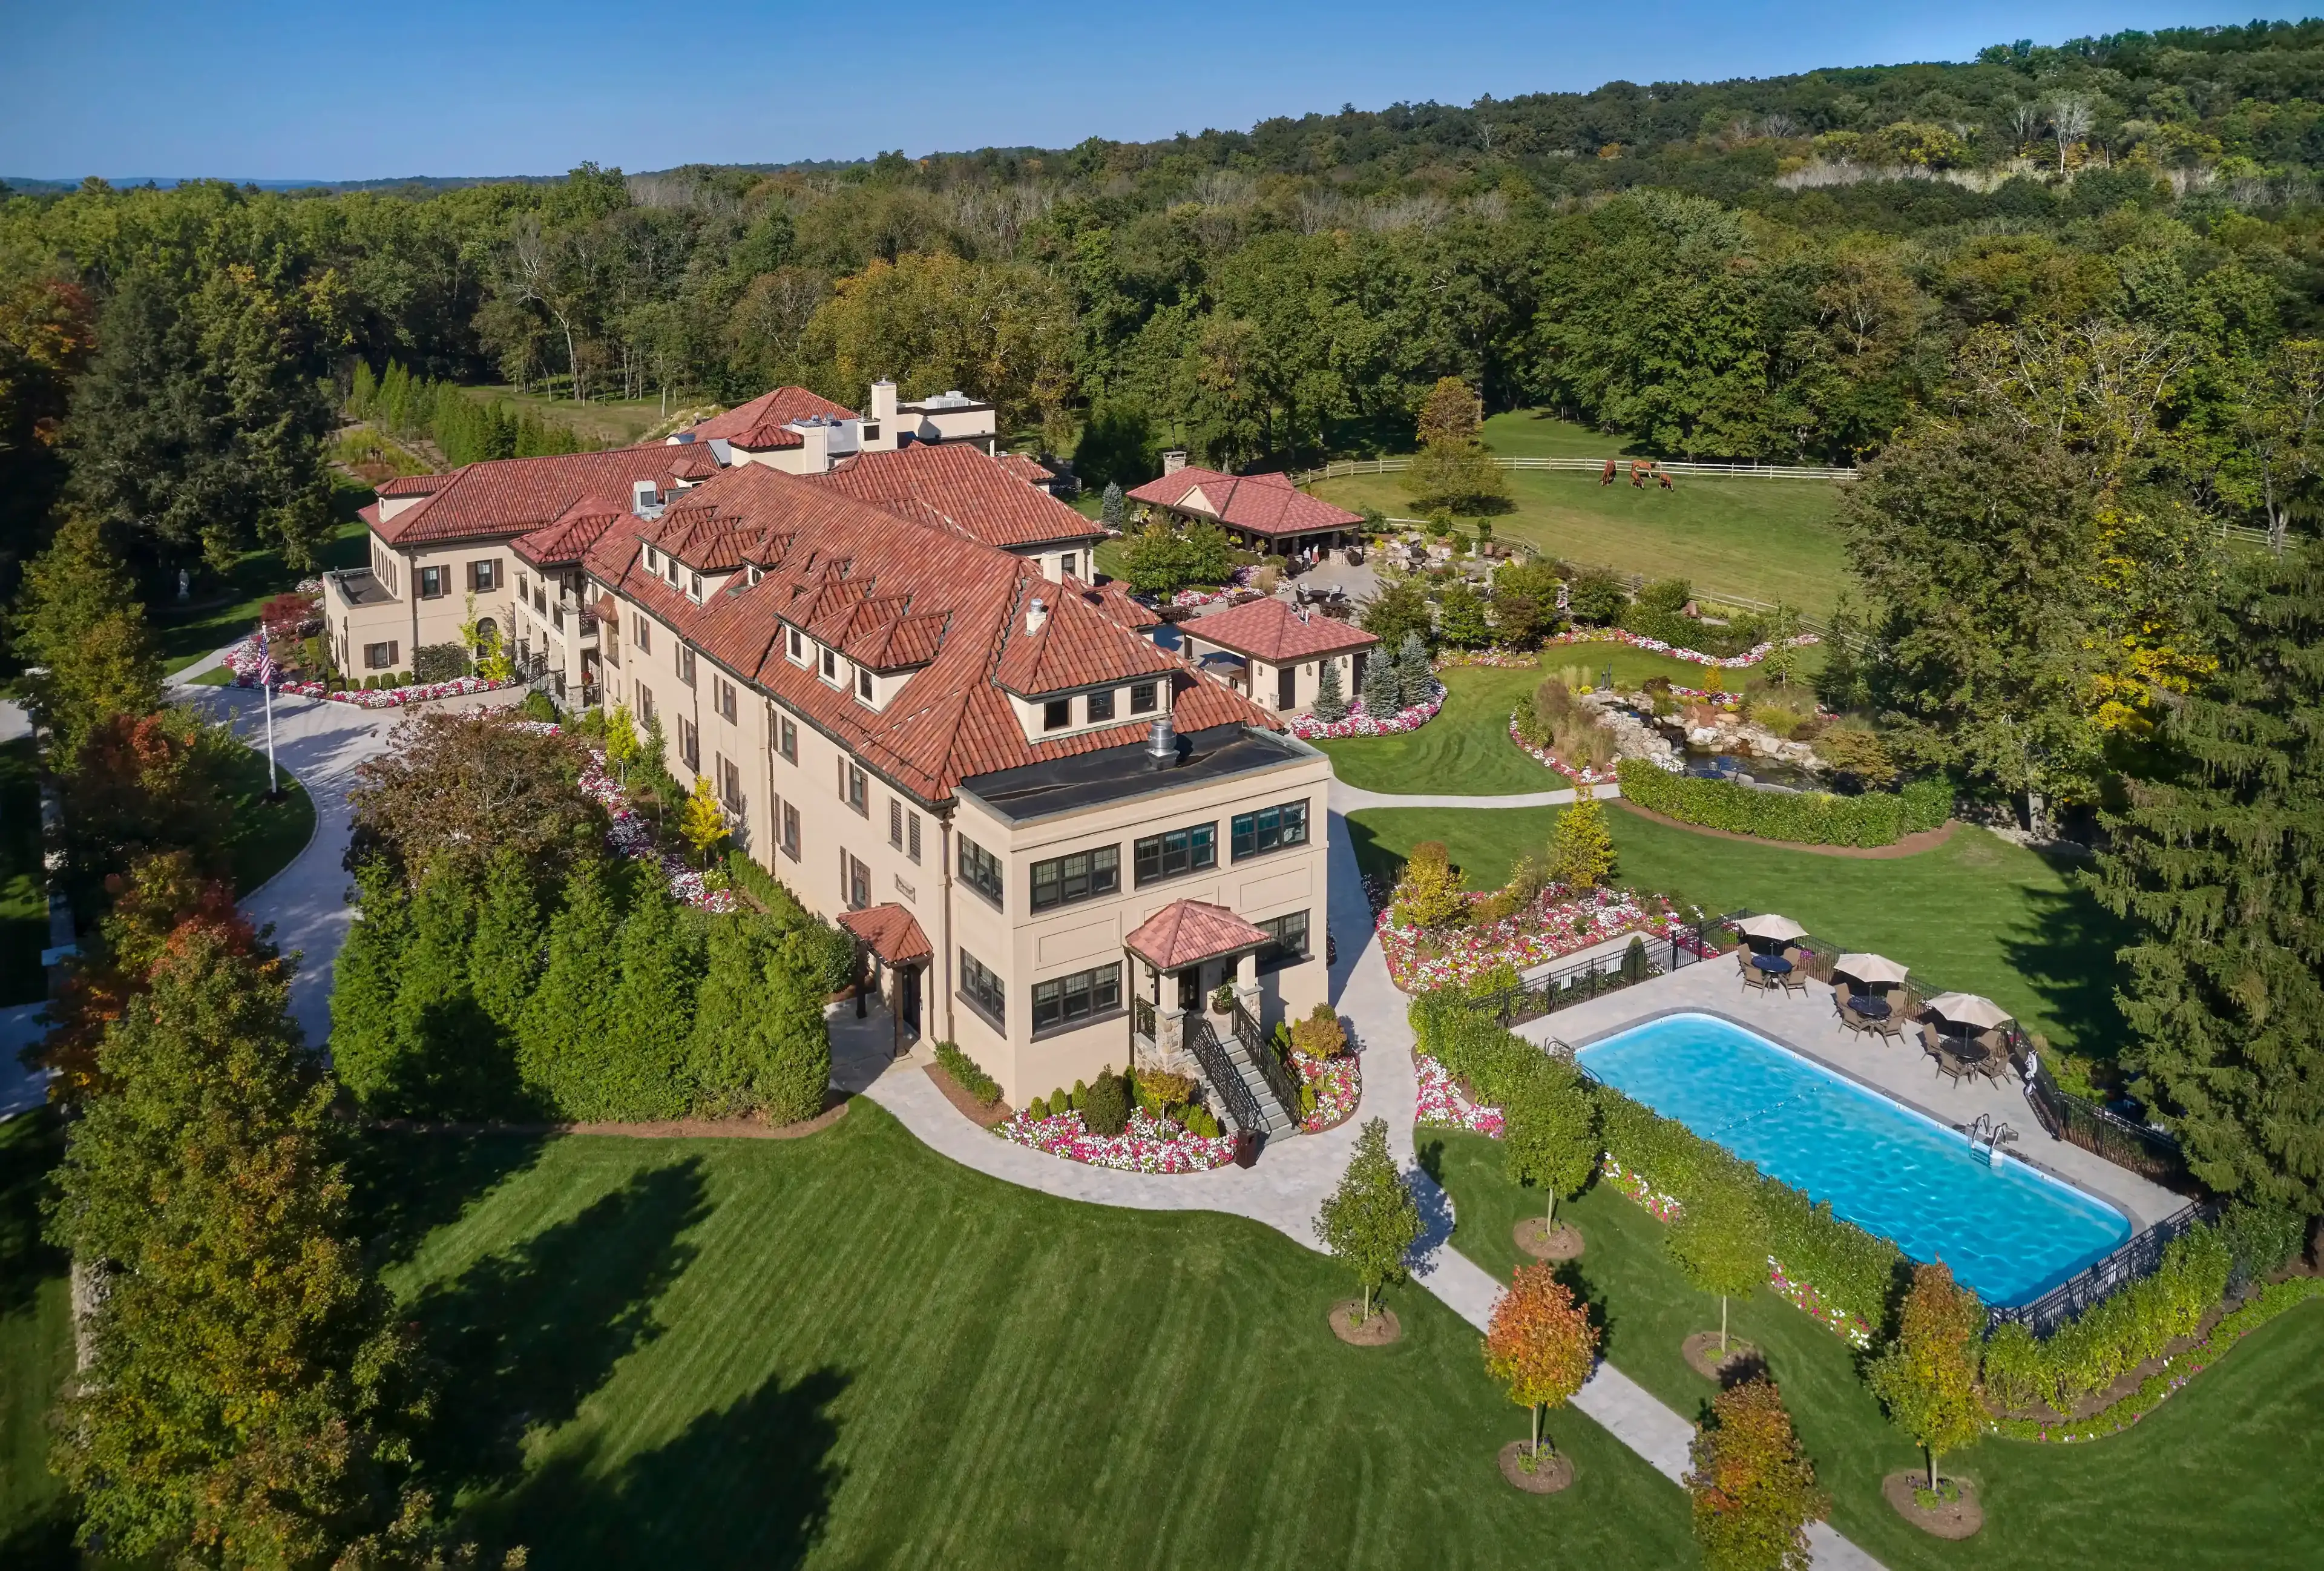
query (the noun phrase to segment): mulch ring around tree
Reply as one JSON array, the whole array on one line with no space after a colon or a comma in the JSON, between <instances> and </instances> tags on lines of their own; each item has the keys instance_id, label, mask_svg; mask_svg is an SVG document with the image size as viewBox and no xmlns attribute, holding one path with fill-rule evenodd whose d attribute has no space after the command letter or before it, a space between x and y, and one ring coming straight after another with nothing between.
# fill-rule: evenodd
<instances>
[{"instance_id":1,"label":"mulch ring around tree","mask_svg":"<svg viewBox=\"0 0 2324 1571\"><path fill-rule=\"evenodd\" d=\"M1764 1369L1764 1359L1757 1347L1738 1337L1729 1336L1725 1354L1720 1351L1720 1333L1705 1331L1689 1335L1683 1345L1683 1354L1688 1365L1703 1377L1724 1385Z\"/></svg>"},{"instance_id":2,"label":"mulch ring around tree","mask_svg":"<svg viewBox=\"0 0 2324 1571\"><path fill-rule=\"evenodd\" d=\"M989 1106L980 1103L938 1065L926 1065L927 1075L958 1111L982 1128L990 1130L1011 1116L1013 1111L1003 1099L997 1099Z\"/></svg>"},{"instance_id":3,"label":"mulch ring around tree","mask_svg":"<svg viewBox=\"0 0 2324 1571\"><path fill-rule=\"evenodd\" d=\"M1499 1465L1503 1477L1515 1487L1528 1493L1549 1494L1569 1488L1574 1478L1573 1464L1562 1453L1552 1453L1538 1459L1532 1473L1523 1467L1523 1459L1532 1442L1518 1439L1507 1444L1499 1453Z\"/></svg>"},{"instance_id":4,"label":"mulch ring around tree","mask_svg":"<svg viewBox=\"0 0 2324 1571\"><path fill-rule=\"evenodd\" d=\"M1983 1525L1982 1510L1976 1498L1974 1485L1964 1480L1940 1478L1958 1492L1957 1500L1938 1499L1932 1506L1923 1507L1916 1499L1916 1492L1925 1488L1925 1473L1916 1469L1888 1474L1882 1482L1883 1497L1905 1520L1932 1536L1950 1540L1966 1539L1978 1532Z\"/></svg>"},{"instance_id":5,"label":"mulch ring around tree","mask_svg":"<svg viewBox=\"0 0 2324 1571\"><path fill-rule=\"evenodd\" d=\"M1553 1262L1563 1262L1580 1258L1583 1252L1584 1241L1580 1230L1563 1220L1552 1227L1544 1217L1529 1217L1517 1222L1513 1230L1513 1239L1517 1249L1535 1259Z\"/></svg>"},{"instance_id":6,"label":"mulch ring around tree","mask_svg":"<svg viewBox=\"0 0 2324 1571\"><path fill-rule=\"evenodd\" d=\"M1360 1322L1357 1317L1362 1307L1360 1299L1347 1299L1335 1304L1329 1313L1329 1322L1333 1334L1342 1342L1353 1346L1370 1347L1388 1345L1401 1340L1401 1324L1392 1311L1376 1305L1370 1318Z\"/></svg>"}]
</instances>

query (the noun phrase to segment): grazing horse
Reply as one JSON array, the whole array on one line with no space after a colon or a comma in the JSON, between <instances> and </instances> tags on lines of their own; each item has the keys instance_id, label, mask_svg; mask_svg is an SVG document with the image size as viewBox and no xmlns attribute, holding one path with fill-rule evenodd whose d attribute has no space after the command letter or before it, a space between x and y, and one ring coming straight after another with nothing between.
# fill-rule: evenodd
<instances>
[{"instance_id":1,"label":"grazing horse","mask_svg":"<svg viewBox=\"0 0 2324 1571\"><path fill-rule=\"evenodd\" d=\"M1630 483L1634 488L1645 488L1646 479L1654 470L1652 460L1634 460L1630 467Z\"/></svg>"},{"instance_id":2,"label":"grazing horse","mask_svg":"<svg viewBox=\"0 0 2324 1571\"><path fill-rule=\"evenodd\" d=\"M1674 484L1673 478L1668 473L1657 469L1655 476L1659 480L1662 490L1674 492Z\"/></svg>"},{"instance_id":3,"label":"grazing horse","mask_svg":"<svg viewBox=\"0 0 2324 1571\"><path fill-rule=\"evenodd\" d=\"M1601 474L1601 485L1609 486L1615 483L1617 473L1617 460L1609 457L1605 462Z\"/></svg>"}]
</instances>

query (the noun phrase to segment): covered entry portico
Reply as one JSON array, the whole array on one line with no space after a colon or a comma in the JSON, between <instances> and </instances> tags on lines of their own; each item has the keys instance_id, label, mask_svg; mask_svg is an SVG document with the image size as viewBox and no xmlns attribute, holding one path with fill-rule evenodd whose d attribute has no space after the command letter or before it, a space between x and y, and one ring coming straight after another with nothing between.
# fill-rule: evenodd
<instances>
[{"instance_id":1,"label":"covered entry portico","mask_svg":"<svg viewBox=\"0 0 2324 1571\"><path fill-rule=\"evenodd\" d=\"M1184 899L1167 906L1127 936L1124 953L1130 968L1130 1058L1133 1067L1192 1076L1208 1087L1229 1123L1261 1138L1297 1129L1299 1100L1290 1072L1261 1033L1257 956L1273 941L1271 936L1223 906ZM1231 1003L1224 1016L1232 1030L1222 1039L1206 1013L1212 995L1222 986L1231 989Z\"/></svg>"},{"instance_id":2,"label":"covered entry portico","mask_svg":"<svg viewBox=\"0 0 2324 1571\"><path fill-rule=\"evenodd\" d=\"M838 924L856 940L858 954L856 1014L863 1015L866 986L883 996L893 1020L892 1053L900 1057L908 1040L917 1042L921 1035L922 977L934 951L913 915L899 904L890 902L839 914ZM870 978L864 978L862 963L867 954L873 963Z\"/></svg>"}]
</instances>

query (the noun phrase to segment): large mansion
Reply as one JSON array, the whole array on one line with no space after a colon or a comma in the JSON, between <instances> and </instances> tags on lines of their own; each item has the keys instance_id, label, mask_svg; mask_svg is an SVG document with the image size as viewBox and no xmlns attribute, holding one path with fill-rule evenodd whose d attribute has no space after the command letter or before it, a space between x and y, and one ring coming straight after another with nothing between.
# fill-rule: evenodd
<instances>
[{"instance_id":1,"label":"large mansion","mask_svg":"<svg viewBox=\"0 0 2324 1571\"><path fill-rule=\"evenodd\" d=\"M1286 733L1274 710L1149 636L1158 619L1093 572L1101 529L1045 490L1046 471L1030 460L994 453L991 409L954 394L910 404L880 384L863 417L796 388L782 388L661 443L590 454L492 462L383 484L372 520L371 566L326 578L327 635L346 671L401 670L417 646L458 641L464 622L490 627L567 706L627 707L639 724L659 718L680 783L706 776L729 812L736 842L812 908L854 932L902 1026L956 1040L1019 1104L1111 1066L1155 1063L1200 1072L1237 1122L1278 1129L1296 1118L1269 1089L1259 1033L1325 999L1326 760ZM1222 986L1233 1001L1214 1030L1206 1012ZM1266 652L1296 654L1278 634Z\"/></svg>"}]
</instances>

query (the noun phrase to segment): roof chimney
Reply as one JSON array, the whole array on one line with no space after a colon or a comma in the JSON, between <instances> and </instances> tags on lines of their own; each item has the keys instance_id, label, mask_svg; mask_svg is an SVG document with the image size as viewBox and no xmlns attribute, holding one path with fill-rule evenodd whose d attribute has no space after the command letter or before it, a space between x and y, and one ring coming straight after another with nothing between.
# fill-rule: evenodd
<instances>
[{"instance_id":1,"label":"roof chimney","mask_svg":"<svg viewBox=\"0 0 2324 1571\"><path fill-rule=\"evenodd\" d=\"M1147 751L1149 768L1157 772L1175 766L1177 761L1177 743L1172 720L1167 713L1157 716L1152 722Z\"/></svg>"},{"instance_id":2,"label":"roof chimney","mask_svg":"<svg viewBox=\"0 0 2324 1571\"><path fill-rule=\"evenodd\" d=\"M1048 615L1047 607L1042 598L1036 596L1029 601L1025 615L1025 631L1028 635L1039 632L1046 624Z\"/></svg>"},{"instance_id":3,"label":"roof chimney","mask_svg":"<svg viewBox=\"0 0 2324 1571\"><path fill-rule=\"evenodd\" d=\"M1176 473L1187 467L1187 454L1183 450L1170 450L1162 453L1163 474L1167 476Z\"/></svg>"},{"instance_id":4,"label":"roof chimney","mask_svg":"<svg viewBox=\"0 0 2324 1571\"><path fill-rule=\"evenodd\" d=\"M893 420L898 413L898 387L892 381L883 378L871 384L871 401L870 418L875 420Z\"/></svg>"}]
</instances>

